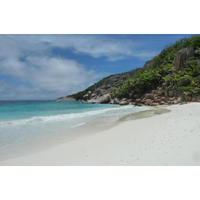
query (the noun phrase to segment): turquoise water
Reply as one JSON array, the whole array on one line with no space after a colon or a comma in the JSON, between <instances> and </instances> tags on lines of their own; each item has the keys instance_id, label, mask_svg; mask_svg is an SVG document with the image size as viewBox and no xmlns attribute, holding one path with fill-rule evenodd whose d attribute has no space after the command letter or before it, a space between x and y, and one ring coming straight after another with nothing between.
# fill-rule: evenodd
<instances>
[{"instance_id":1,"label":"turquoise water","mask_svg":"<svg viewBox=\"0 0 200 200\"><path fill-rule=\"evenodd\" d=\"M116 105L96 104L97 105L91 104L84 104L80 102L70 102L48 101L0 101L0 122L9 121L19 120L24 119L35 117L51 117L51 116L74 113L82 113L88 111L104 109L105 108L116 107Z\"/></svg>"},{"instance_id":2,"label":"turquoise water","mask_svg":"<svg viewBox=\"0 0 200 200\"><path fill-rule=\"evenodd\" d=\"M90 133L107 128L115 124L117 120L120 117L124 115L149 109L148 107L133 107L132 105L124 106L104 104L83 104L79 102L39 101L0 101L0 161L12 158L13 157L24 155L45 149L70 140L85 133Z\"/></svg>"}]
</instances>

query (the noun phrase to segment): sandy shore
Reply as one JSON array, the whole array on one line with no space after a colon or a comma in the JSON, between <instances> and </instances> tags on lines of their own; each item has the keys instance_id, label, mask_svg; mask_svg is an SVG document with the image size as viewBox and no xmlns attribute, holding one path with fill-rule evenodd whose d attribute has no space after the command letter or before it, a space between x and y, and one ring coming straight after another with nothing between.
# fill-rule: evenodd
<instances>
[{"instance_id":1,"label":"sandy shore","mask_svg":"<svg viewBox=\"0 0 200 200\"><path fill-rule=\"evenodd\" d=\"M96 165L100 166L109 165L115 166L124 165L145 165L150 166L165 165L200 165L200 103L189 103L191 104L179 105L175 105L167 107L171 112L156 116L123 122L116 126L108 130L92 134L84 135L79 137L74 140L60 146L31 155L0 162L0 165L32 165L30 166L38 165L42 166L55 165L62 166L60 165L85 166L83 165L91 166Z\"/></svg>"}]
</instances>

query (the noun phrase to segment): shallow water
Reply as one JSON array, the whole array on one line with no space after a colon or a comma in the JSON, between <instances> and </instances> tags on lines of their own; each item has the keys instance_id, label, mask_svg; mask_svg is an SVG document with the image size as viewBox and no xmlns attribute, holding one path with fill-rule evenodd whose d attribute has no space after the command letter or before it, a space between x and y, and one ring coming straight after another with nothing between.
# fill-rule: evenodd
<instances>
[{"instance_id":1,"label":"shallow water","mask_svg":"<svg viewBox=\"0 0 200 200\"><path fill-rule=\"evenodd\" d=\"M109 128L115 125L119 120L123 116L142 111L152 109L149 107L135 107L131 105L125 106L102 104L83 104L80 102L67 102L45 101L0 101L0 160L4 160L19 156L24 155L43 150L68 141L83 134L91 133Z\"/></svg>"}]
</instances>

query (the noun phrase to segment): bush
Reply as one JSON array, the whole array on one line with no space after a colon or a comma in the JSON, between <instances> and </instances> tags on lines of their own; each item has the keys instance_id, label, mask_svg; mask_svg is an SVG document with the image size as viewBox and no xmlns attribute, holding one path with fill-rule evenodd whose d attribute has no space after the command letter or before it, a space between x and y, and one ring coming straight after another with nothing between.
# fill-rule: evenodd
<instances>
[{"instance_id":1,"label":"bush","mask_svg":"<svg viewBox=\"0 0 200 200\"><path fill-rule=\"evenodd\" d=\"M191 48L196 48L200 47L200 36L198 35L194 35L196 36L192 36L189 40L190 40L190 44L188 45L190 49Z\"/></svg>"},{"instance_id":2,"label":"bush","mask_svg":"<svg viewBox=\"0 0 200 200\"><path fill-rule=\"evenodd\" d=\"M183 76L185 77L180 77L180 80L178 82L178 86L186 86L191 84L192 78L191 76L187 75Z\"/></svg>"}]
</instances>

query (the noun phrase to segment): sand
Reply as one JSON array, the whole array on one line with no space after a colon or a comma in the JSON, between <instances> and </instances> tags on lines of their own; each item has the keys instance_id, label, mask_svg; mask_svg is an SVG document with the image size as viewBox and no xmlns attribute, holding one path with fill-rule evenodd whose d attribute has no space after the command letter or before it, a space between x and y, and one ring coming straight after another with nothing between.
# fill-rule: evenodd
<instances>
[{"instance_id":1,"label":"sand","mask_svg":"<svg viewBox=\"0 0 200 200\"><path fill-rule=\"evenodd\" d=\"M200 165L200 103L188 103L190 104L168 106L166 108L170 110L171 112L146 118L143 118L132 120L122 122L116 126L105 131L83 135L73 140L59 146L30 155L16 158L1 162L0 165L29 166L27 165L36 166L101 166L172 166L187 166Z\"/></svg>"}]
</instances>

